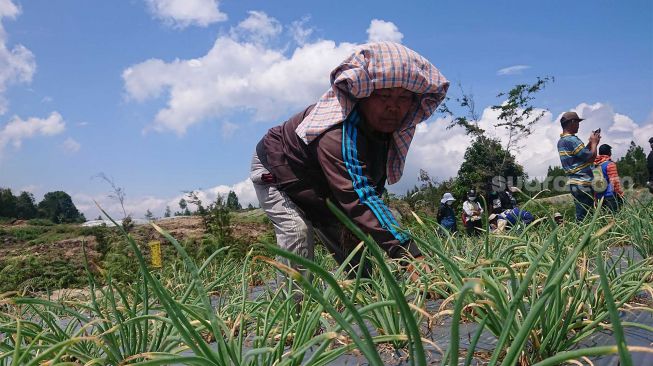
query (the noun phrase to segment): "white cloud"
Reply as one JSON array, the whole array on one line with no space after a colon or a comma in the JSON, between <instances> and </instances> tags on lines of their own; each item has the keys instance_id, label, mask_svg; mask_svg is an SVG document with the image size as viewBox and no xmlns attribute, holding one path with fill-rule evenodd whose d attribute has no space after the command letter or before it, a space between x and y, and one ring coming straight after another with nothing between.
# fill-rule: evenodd
<instances>
[{"instance_id":1,"label":"white cloud","mask_svg":"<svg viewBox=\"0 0 653 366\"><path fill-rule=\"evenodd\" d=\"M471 142L461 128L445 129L449 122L447 119L439 118L419 124L407 158L403 179L397 184L389 187L392 192L402 194L414 185L420 169L424 169L433 177L443 180L456 175L459 167L463 160L465 150ZM631 140L643 147L648 146L647 140L653 135L653 119L637 124L629 117L615 112L611 106L600 103L590 104L582 103L569 110L576 111L583 118L578 135L583 141L587 141L592 130L602 128L602 143L610 144L613 148L613 159L617 160L625 154ZM517 160L531 177L545 177L549 166L559 166L560 162L557 150L557 144L561 131L559 122L562 112L555 117L547 111L535 128L532 135L523 141L519 150L516 154ZM500 139L505 147L508 136L505 129L496 129L492 127L499 113L488 107L483 110L479 124L489 134Z\"/></svg>"},{"instance_id":2,"label":"white cloud","mask_svg":"<svg viewBox=\"0 0 653 366\"><path fill-rule=\"evenodd\" d=\"M62 146L65 151L69 153L75 153L79 151L81 147L81 144L72 138L69 137L64 141Z\"/></svg>"},{"instance_id":3,"label":"white cloud","mask_svg":"<svg viewBox=\"0 0 653 366\"><path fill-rule=\"evenodd\" d=\"M368 42L385 41L390 41L394 42L401 43L403 38L403 34L399 31L397 26L393 23L377 19L373 19L370 25L367 30L368 38Z\"/></svg>"},{"instance_id":4,"label":"white cloud","mask_svg":"<svg viewBox=\"0 0 653 366\"><path fill-rule=\"evenodd\" d=\"M20 14L20 9L9 0L0 0L0 115L4 114L7 109L7 101L4 96L4 94L8 86L15 83L29 83L31 80L36 68L34 57L30 50L22 45L15 45L12 49L7 46L8 37L1 22L3 17L12 19Z\"/></svg>"},{"instance_id":5,"label":"white cloud","mask_svg":"<svg viewBox=\"0 0 653 366\"><path fill-rule=\"evenodd\" d=\"M631 119L627 116L615 112L614 119L614 124L610 127L609 132L628 132L633 130L639 126Z\"/></svg>"},{"instance_id":6,"label":"white cloud","mask_svg":"<svg viewBox=\"0 0 653 366\"><path fill-rule=\"evenodd\" d=\"M146 0L149 11L157 18L163 21L164 23L177 28L184 28L193 25L205 27L213 23L227 20L227 15L219 11L219 4L217 0Z\"/></svg>"},{"instance_id":7,"label":"white cloud","mask_svg":"<svg viewBox=\"0 0 653 366\"><path fill-rule=\"evenodd\" d=\"M139 102L167 95L167 105L158 111L150 128L159 131L173 131L179 134L185 133L186 129L209 118L223 117L234 112L252 112L254 120L274 120L315 102L329 87L329 72L350 53L356 45L349 43L337 44L333 41L323 40L301 45L286 57L283 49L276 49L265 43L247 42L238 40L243 36L242 29L254 32L260 37L270 37L278 34L275 27L276 22L263 13L257 12L250 15L251 22L243 22L249 25L217 38L213 46L206 55L190 60L177 60L167 63L158 59L151 59L127 68L122 74L128 98Z\"/></svg>"},{"instance_id":8,"label":"white cloud","mask_svg":"<svg viewBox=\"0 0 653 366\"><path fill-rule=\"evenodd\" d=\"M221 133L223 138L228 138L232 137L235 132L239 127L237 124L226 121L222 123Z\"/></svg>"},{"instance_id":9,"label":"white cloud","mask_svg":"<svg viewBox=\"0 0 653 366\"><path fill-rule=\"evenodd\" d=\"M188 199L184 193L170 198L155 197L151 196L133 198L127 195L125 198L125 211L134 218L143 218L148 209L157 217L162 217L165 211L166 206L169 206L172 212L181 210L178 205L181 198ZM111 198L104 194L90 195L81 193L72 195L73 201L78 209L85 214L87 219L93 219L98 217L101 213L93 201L95 201L112 217L117 220L123 218L123 212L119 202ZM211 188L197 191L198 196L206 206L216 200L218 194L225 197L230 191L234 191L238 197L240 203L244 208L250 203L256 207L258 202L251 180L245 179L244 181L231 185L221 185ZM194 210L195 206L188 209Z\"/></svg>"},{"instance_id":10,"label":"white cloud","mask_svg":"<svg viewBox=\"0 0 653 366\"><path fill-rule=\"evenodd\" d=\"M300 20L292 22L289 30L294 40L300 45L306 44L309 38L313 33L314 29L310 27L306 27L306 25L310 20L310 16L305 16Z\"/></svg>"},{"instance_id":11,"label":"white cloud","mask_svg":"<svg viewBox=\"0 0 653 366\"><path fill-rule=\"evenodd\" d=\"M232 38L236 39L240 39L257 43L263 43L268 42L279 35L283 29L281 23L274 18L269 17L266 13L258 11L249 11L249 17L242 21L234 28L231 31Z\"/></svg>"},{"instance_id":12,"label":"white cloud","mask_svg":"<svg viewBox=\"0 0 653 366\"><path fill-rule=\"evenodd\" d=\"M526 70L532 67L531 66L525 65L516 65L504 68L503 68L497 71L497 75L516 75L520 74L525 70Z\"/></svg>"},{"instance_id":13,"label":"white cloud","mask_svg":"<svg viewBox=\"0 0 653 366\"><path fill-rule=\"evenodd\" d=\"M57 112L52 112L47 118L43 119L33 117L26 120L15 117L6 124L0 131L0 158L5 147L10 143L16 148L20 148L24 139L40 135L43 136L50 136L58 134L64 131L65 127L65 123L62 116Z\"/></svg>"}]
</instances>

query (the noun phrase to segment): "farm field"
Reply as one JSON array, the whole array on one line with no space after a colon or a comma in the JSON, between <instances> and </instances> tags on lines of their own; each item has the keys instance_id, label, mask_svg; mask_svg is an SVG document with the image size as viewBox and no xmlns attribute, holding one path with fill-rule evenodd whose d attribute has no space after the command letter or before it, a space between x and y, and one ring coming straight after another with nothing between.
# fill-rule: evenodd
<instances>
[{"instance_id":1,"label":"farm field","mask_svg":"<svg viewBox=\"0 0 653 366\"><path fill-rule=\"evenodd\" d=\"M5 292L0 298L0 365L58 363L74 365L140 364L247 365L452 364L553 365L571 361L605 366L618 362L642 365L653 360L652 286L653 282L653 210L650 200L639 196L614 217L597 212L594 218L579 225L569 222L557 227L544 213L534 225L497 235L486 235L476 238L444 235L430 216L403 212L404 223L426 256L426 266L407 267L384 258L376 244L361 235L360 249L374 268L370 279L338 267L322 249L313 264L275 247L270 227L258 210L236 213L231 221L233 246L216 246L205 237L198 217L182 217L133 228L129 233L106 227L85 228L60 226L36 229L26 223L3 225L3 264L30 256L39 268L60 261L74 267L68 276L47 282L48 273ZM153 240L161 240L163 269L152 268L148 243ZM532 200L524 206L543 213L566 209L546 201ZM300 276L288 263L302 264L313 273L309 279ZM76 283L80 289L58 289L57 283ZM3 278L11 278L6 264L2 268Z\"/></svg>"}]
</instances>

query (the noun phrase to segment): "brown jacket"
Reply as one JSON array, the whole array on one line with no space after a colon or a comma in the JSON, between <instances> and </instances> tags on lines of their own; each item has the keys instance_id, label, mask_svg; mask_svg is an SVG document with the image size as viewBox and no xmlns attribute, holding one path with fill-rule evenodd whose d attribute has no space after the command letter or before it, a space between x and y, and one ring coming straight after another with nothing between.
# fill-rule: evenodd
<instances>
[{"instance_id":1,"label":"brown jacket","mask_svg":"<svg viewBox=\"0 0 653 366\"><path fill-rule=\"evenodd\" d=\"M406 247L413 256L421 254L406 235L396 229L398 224L380 197L383 192L386 179L386 164L390 135L380 134L367 128L362 118L353 118L359 114L354 110L348 120L329 129L307 146L294 131L314 106L310 106L281 125L270 129L257 146L257 153L263 164L275 177L279 189L285 192L317 229L333 226L337 219L326 206L326 200L330 199L334 203L365 232L369 234L391 257L396 258L405 255ZM343 243L345 248L350 248L357 243ZM348 241L358 241L350 235ZM330 239L343 241L342 237ZM343 159L343 152L348 157Z\"/></svg>"}]
</instances>

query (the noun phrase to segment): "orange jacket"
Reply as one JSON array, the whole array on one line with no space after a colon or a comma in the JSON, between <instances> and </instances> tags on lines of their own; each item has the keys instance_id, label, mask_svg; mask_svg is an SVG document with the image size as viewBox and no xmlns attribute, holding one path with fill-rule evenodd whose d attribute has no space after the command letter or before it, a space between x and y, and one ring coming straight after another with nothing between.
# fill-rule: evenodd
<instances>
[{"instance_id":1,"label":"orange jacket","mask_svg":"<svg viewBox=\"0 0 653 366\"><path fill-rule=\"evenodd\" d=\"M597 166L607 161L610 161L607 166L606 171L607 169L609 183L611 183L615 192L619 197L623 197L624 193L621 185L616 163L610 160L610 156L606 155L597 155L595 159L594 164Z\"/></svg>"}]
</instances>

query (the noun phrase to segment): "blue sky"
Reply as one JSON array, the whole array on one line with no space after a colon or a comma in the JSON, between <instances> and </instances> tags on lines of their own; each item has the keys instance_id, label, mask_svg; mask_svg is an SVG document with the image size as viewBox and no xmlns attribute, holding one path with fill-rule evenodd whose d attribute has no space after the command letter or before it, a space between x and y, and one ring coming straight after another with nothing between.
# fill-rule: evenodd
<instances>
[{"instance_id":1,"label":"blue sky","mask_svg":"<svg viewBox=\"0 0 653 366\"><path fill-rule=\"evenodd\" d=\"M98 216L93 199L117 214L118 206L108 197L109 185L93 176L103 172L126 190L127 210L138 218L148 209L160 216L167 204L174 210L183 190L201 189L206 200L234 188L244 204L256 200L247 178L252 149L265 131L316 100L328 87L329 73L356 45L372 40L397 40L427 57L452 83L450 95L457 96L456 82L472 93L482 117L481 125L489 126L497 117L487 107L502 102L495 96L518 83L533 82L537 76L555 76L555 81L536 97L535 105L549 111L516 155L532 177L544 174L548 165L558 164L555 148L559 125L555 122L565 110L575 110L588 119L579 133L584 136L598 126L603 128L604 141L613 145L615 158L623 154L630 139L642 145L653 133L653 1L574 1L524 2L448 1L372 1L346 2L194 0L45 1L0 0L0 186L33 192L38 202L46 191L65 190L89 218ZM418 129L401 182L388 188L398 194L415 184L420 167L443 179L455 174L469 140L460 130L446 130L444 116L434 116ZM489 131L503 140L503 131Z\"/></svg>"}]
</instances>

